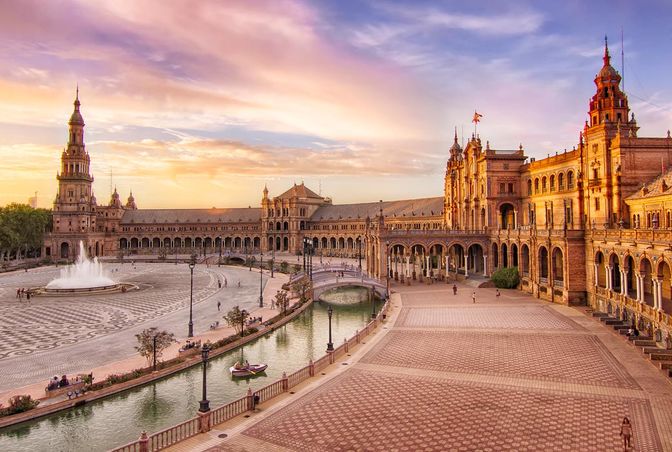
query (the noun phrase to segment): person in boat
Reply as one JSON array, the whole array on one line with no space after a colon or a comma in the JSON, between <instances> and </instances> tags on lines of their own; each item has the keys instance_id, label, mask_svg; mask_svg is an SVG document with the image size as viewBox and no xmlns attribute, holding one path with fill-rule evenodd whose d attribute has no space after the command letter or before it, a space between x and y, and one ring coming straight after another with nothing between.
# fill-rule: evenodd
<instances>
[{"instance_id":1,"label":"person in boat","mask_svg":"<svg viewBox=\"0 0 672 452\"><path fill-rule=\"evenodd\" d=\"M237 361L234 365L234 369L239 370L243 369L243 366L241 365L239 361Z\"/></svg>"},{"instance_id":2,"label":"person in boat","mask_svg":"<svg viewBox=\"0 0 672 452\"><path fill-rule=\"evenodd\" d=\"M244 368L247 369L251 368L250 367L249 363L246 359L244 363Z\"/></svg>"}]
</instances>

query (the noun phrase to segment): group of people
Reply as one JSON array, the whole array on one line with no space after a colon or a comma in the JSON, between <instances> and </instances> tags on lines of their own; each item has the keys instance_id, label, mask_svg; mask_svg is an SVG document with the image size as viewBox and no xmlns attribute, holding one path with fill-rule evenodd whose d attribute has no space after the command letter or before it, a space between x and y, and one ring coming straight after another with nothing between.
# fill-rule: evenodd
<instances>
[{"instance_id":1,"label":"group of people","mask_svg":"<svg viewBox=\"0 0 672 452\"><path fill-rule=\"evenodd\" d=\"M475 289L472 293L472 303L476 304L476 291ZM453 284L452 288L454 296L455 295L457 295L458 289L456 284ZM497 299L498 298L501 296L499 289L496 289L495 295Z\"/></svg>"},{"instance_id":2,"label":"group of people","mask_svg":"<svg viewBox=\"0 0 672 452\"><path fill-rule=\"evenodd\" d=\"M47 388L49 390L53 390L65 387L70 386L71 382L68 379L66 375L62 375L59 381L59 376L54 376L49 382ZM73 382L74 385L81 382L80 376L78 375Z\"/></svg>"},{"instance_id":3,"label":"group of people","mask_svg":"<svg viewBox=\"0 0 672 452\"><path fill-rule=\"evenodd\" d=\"M184 346L181 347L180 351L184 351L189 350L193 348L200 348L201 346L201 341L200 339L196 341L188 340L187 340Z\"/></svg>"},{"instance_id":4,"label":"group of people","mask_svg":"<svg viewBox=\"0 0 672 452\"><path fill-rule=\"evenodd\" d=\"M250 317L247 322L247 324L248 326L258 322L261 323L262 321L262 317L260 316L256 317Z\"/></svg>"},{"instance_id":5,"label":"group of people","mask_svg":"<svg viewBox=\"0 0 672 452\"><path fill-rule=\"evenodd\" d=\"M26 299L26 301L30 301L32 292L28 289L22 288L17 288L16 296L20 301L23 300L24 295Z\"/></svg>"},{"instance_id":6,"label":"group of people","mask_svg":"<svg viewBox=\"0 0 672 452\"><path fill-rule=\"evenodd\" d=\"M237 370L248 369L249 367L250 366L248 361L246 359L242 365L238 360L234 365L234 368Z\"/></svg>"}]
</instances>

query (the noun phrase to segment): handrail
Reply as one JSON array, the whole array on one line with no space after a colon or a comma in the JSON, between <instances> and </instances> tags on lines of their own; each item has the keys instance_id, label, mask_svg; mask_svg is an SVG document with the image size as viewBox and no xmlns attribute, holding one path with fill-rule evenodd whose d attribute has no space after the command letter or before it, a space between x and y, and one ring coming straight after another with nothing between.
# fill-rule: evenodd
<instances>
[{"instance_id":1,"label":"handrail","mask_svg":"<svg viewBox=\"0 0 672 452\"><path fill-rule=\"evenodd\" d=\"M148 437L147 450L152 452L161 450L193 436L199 433L199 418L191 418L191 419L172 427L163 430Z\"/></svg>"}]
</instances>

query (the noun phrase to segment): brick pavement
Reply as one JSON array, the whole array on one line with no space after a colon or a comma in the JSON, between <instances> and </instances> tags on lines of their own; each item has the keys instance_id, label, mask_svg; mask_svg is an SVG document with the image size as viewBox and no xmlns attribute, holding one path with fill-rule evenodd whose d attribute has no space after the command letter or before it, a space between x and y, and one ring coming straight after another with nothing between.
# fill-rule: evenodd
<instances>
[{"instance_id":1,"label":"brick pavement","mask_svg":"<svg viewBox=\"0 0 672 452\"><path fill-rule=\"evenodd\" d=\"M50 376L90 371L95 368L108 373L115 373L108 365L118 366L117 372L131 370L145 364L137 359L134 334L149 326L156 326L174 333L180 341L186 336L189 307L190 275L186 265L162 264L106 264L115 280L137 284L140 290L114 294L104 294L74 297L33 297L30 303L16 299L16 287L41 287L58 275L59 270L53 267L36 269L27 272L0 273L0 374L4 375L0 382L0 402L4 401L10 392L38 382L42 385ZM236 303L249 310L256 309L259 290L259 272L249 272L243 268L198 265L194 273L194 327L196 335L209 333L209 324L216 320L223 324L222 315ZM218 288L217 278L228 279L228 287ZM264 293L267 305L276 288L270 293ZM216 303L219 299L222 303L221 312L217 311ZM241 288L236 287L238 280L242 281ZM100 379L105 374L93 373Z\"/></svg>"},{"instance_id":2,"label":"brick pavement","mask_svg":"<svg viewBox=\"0 0 672 452\"><path fill-rule=\"evenodd\" d=\"M392 316L393 327L381 330L364 348L347 358L349 366L331 366L326 375L276 404L270 403L249 419L240 419L216 427L217 433L226 432L229 438L222 440L211 434L197 437L174 450L206 450L210 452L272 450L331 451L394 451L493 450L531 451L546 450L599 451L623 450L618 433L624 415L633 422L635 451L672 450L672 384L626 342L575 309L540 302L514 291L506 291L496 300L493 290L479 289L479 306L469 306L471 291L462 286L458 296L447 303L448 288L437 285L419 288L416 284L410 291L398 286L403 304Z\"/></svg>"}]
</instances>

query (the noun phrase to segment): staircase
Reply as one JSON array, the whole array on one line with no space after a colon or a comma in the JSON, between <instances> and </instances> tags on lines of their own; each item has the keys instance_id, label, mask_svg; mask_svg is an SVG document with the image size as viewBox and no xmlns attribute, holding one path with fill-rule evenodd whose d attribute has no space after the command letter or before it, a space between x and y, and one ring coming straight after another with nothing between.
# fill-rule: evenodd
<instances>
[{"instance_id":1,"label":"staircase","mask_svg":"<svg viewBox=\"0 0 672 452\"><path fill-rule=\"evenodd\" d=\"M598 312L593 312L592 316L606 325L611 327L621 335L625 336L628 341L634 346L641 349L642 353L646 355L653 364L664 372L668 379L672 380L672 350L665 349L659 347L657 342L651 337L647 336L627 336L627 332L631 326L625 322L606 313Z\"/></svg>"}]
</instances>

